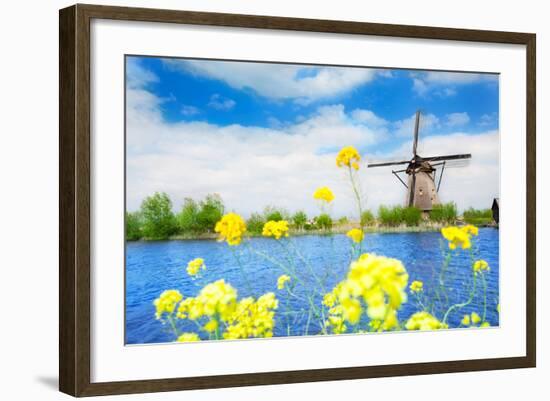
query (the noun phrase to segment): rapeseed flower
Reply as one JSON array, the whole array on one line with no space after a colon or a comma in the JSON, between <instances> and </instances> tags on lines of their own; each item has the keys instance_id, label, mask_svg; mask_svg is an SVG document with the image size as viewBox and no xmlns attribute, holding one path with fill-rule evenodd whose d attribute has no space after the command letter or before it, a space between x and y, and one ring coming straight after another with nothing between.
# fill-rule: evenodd
<instances>
[{"instance_id":1,"label":"rapeseed flower","mask_svg":"<svg viewBox=\"0 0 550 401\"><path fill-rule=\"evenodd\" d=\"M204 330L210 333L213 332L214 332L218 329L219 325L218 321L216 320L210 320L210 321L206 323L203 327Z\"/></svg>"},{"instance_id":2,"label":"rapeseed flower","mask_svg":"<svg viewBox=\"0 0 550 401\"><path fill-rule=\"evenodd\" d=\"M353 324L357 324L361 318L362 310L361 304L359 300L354 298L346 298L341 301L342 310L342 314L345 320Z\"/></svg>"},{"instance_id":3,"label":"rapeseed flower","mask_svg":"<svg viewBox=\"0 0 550 401\"><path fill-rule=\"evenodd\" d=\"M408 275L403 265L399 260L371 254L364 254L351 264L346 279L336 285L332 292L324 295L323 304L330 308L327 324L335 332L344 332L343 322L340 322L340 318L352 324L358 324L364 311L371 321L379 321L377 328L388 330L398 326L398 322L396 312L407 299L405 290L408 282ZM361 301L365 304L364 308Z\"/></svg>"},{"instance_id":4,"label":"rapeseed flower","mask_svg":"<svg viewBox=\"0 0 550 401\"><path fill-rule=\"evenodd\" d=\"M291 280L290 276L284 274L280 276L279 277L277 281L277 289L281 290L284 289L286 283L290 281Z\"/></svg>"},{"instance_id":5,"label":"rapeseed flower","mask_svg":"<svg viewBox=\"0 0 550 401\"><path fill-rule=\"evenodd\" d=\"M194 333L182 333L177 339L178 342L193 342L200 341L198 334Z\"/></svg>"},{"instance_id":6,"label":"rapeseed flower","mask_svg":"<svg viewBox=\"0 0 550 401\"><path fill-rule=\"evenodd\" d=\"M481 320L481 318L476 312L472 312L470 318L471 316L471 320L472 324L478 324Z\"/></svg>"},{"instance_id":7,"label":"rapeseed flower","mask_svg":"<svg viewBox=\"0 0 550 401\"><path fill-rule=\"evenodd\" d=\"M332 202L335 198L335 197L332 191L329 187L325 186L316 189L313 195L313 198L327 203L327 204Z\"/></svg>"},{"instance_id":8,"label":"rapeseed flower","mask_svg":"<svg viewBox=\"0 0 550 401\"><path fill-rule=\"evenodd\" d=\"M246 226L245 222L241 216L235 213L230 213L223 216L221 220L216 223L215 228L215 232L220 233L219 241L225 241L231 246L236 246L240 244L243 236L246 230Z\"/></svg>"},{"instance_id":9,"label":"rapeseed flower","mask_svg":"<svg viewBox=\"0 0 550 401\"><path fill-rule=\"evenodd\" d=\"M411 291L417 293L423 291L423 282L421 281L416 280L411 283L410 287L409 287Z\"/></svg>"},{"instance_id":10,"label":"rapeseed flower","mask_svg":"<svg viewBox=\"0 0 550 401\"><path fill-rule=\"evenodd\" d=\"M429 313L424 311L422 311L414 314L410 317L405 326L407 330L435 330L449 328L446 324L441 322L435 317Z\"/></svg>"},{"instance_id":11,"label":"rapeseed flower","mask_svg":"<svg viewBox=\"0 0 550 401\"><path fill-rule=\"evenodd\" d=\"M479 232L479 231L478 227L469 224L469 225L464 226L461 228L464 232L468 234L477 236Z\"/></svg>"},{"instance_id":12,"label":"rapeseed flower","mask_svg":"<svg viewBox=\"0 0 550 401\"><path fill-rule=\"evenodd\" d=\"M488 263L484 260L478 260L474 262L473 267L474 272L478 273L482 272L487 271L490 269Z\"/></svg>"},{"instance_id":13,"label":"rapeseed flower","mask_svg":"<svg viewBox=\"0 0 550 401\"><path fill-rule=\"evenodd\" d=\"M217 316L224 321L228 320L236 308L237 292L233 287L221 279L204 287L196 298L197 302L201 305L203 314L210 317Z\"/></svg>"},{"instance_id":14,"label":"rapeseed flower","mask_svg":"<svg viewBox=\"0 0 550 401\"><path fill-rule=\"evenodd\" d=\"M471 324L470 315L466 314L467 315L464 315L461 321L461 324L465 326L469 326Z\"/></svg>"},{"instance_id":15,"label":"rapeseed flower","mask_svg":"<svg viewBox=\"0 0 550 401\"><path fill-rule=\"evenodd\" d=\"M336 302L336 298L334 294L332 293L326 293L323 298L323 305L324 305L330 308L334 306Z\"/></svg>"},{"instance_id":16,"label":"rapeseed flower","mask_svg":"<svg viewBox=\"0 0 550 401\"><path fill-rule=\"evenodd\" d=\"M273 335L275 309L278 309L278 302L274 293L266 293L255 301L251 296L240 300L233 315L227 321L228 325L226 330L222 336L226 339L233 339L257 337L272 337Z\"/></svg>"},{"instance_id":17,"label":"rapeseed flower","mask_svg":"<svg viewBox=\"0 0 550 401\"><path fill-rule=\"evenodd\" d=\"M473 226L466 226L461 228L454 226L449 226L441 229L442 236L448 241L449 248L453 250L459 247L463 249L471 249L471 235L477 235L477 228Z\"/></svg>"},{"instance_id":18,"label":"rapeseed flower","mask_svg":"<svg viewBox=\"0 0 550 401\"><path fill-rule=\"evenodd\" d=\"M345 321L343 317L343 310L342 305L337 305L330 308L329 311L329 315L325 323L325 327L329 328L335 334L341 334L346 332L347 328Z\"/></svg>"},{"instance_id":19,"label":"rapeseed flower","mask_svg":"<svg viewBox=\"0 0 550 401\"><path fill-rule=\"evenodd\" d=\"M177 290L165 290L153 303L156 308L156 318L160 319L164 313L170 313L174 312L176 305L183 299L183 295Z\"/></svg>"},{"instance_id":20,"label":"rapeseed flower","mask_svg":"<svg viewBox=\"0 0 550 401\"><path fill-rule=\"evenodd\" d=\"M190 276L194 276L198 274L201 269L206 269L206 267L202 258L196 258L189 262L187 266L187 272Z\"/></svg>"},{"instance_id":21,"label":"rapeseed flower","mask_svg":"<svg viewBox=\"0 0 550 401\"><path fill-rule=\"evenodd\" d=\"M355 228L350 230L345 234L352 240L352 241L356 243L360 243L364 238L364 234L362 230Z\"/></svg>"},{"instance_id":22,"label":"rapeseed flower","mask_svg":"<svg viewBox=\"0 0 550 401\"><path fill-rule=\"evenodd\" d=\"M341 167L346 166L358 170L359 168L359 164L361 157L359 153L355 147L351 146L346 146L340 150L336 158L336 166Z\"/></svg>"},{"instance_id":23,"label":"rapeseed flower","mask_svg":"<svg viewBox=\"0 0 550 401\"><path fill-rule=\"evenodd\" d=\"M288 237L289 226L288 222L284 220L276 221L270 220L263 225L262 235L268 237L273 237L278 240L283 236Z\"/></svg>"}]
</instances>

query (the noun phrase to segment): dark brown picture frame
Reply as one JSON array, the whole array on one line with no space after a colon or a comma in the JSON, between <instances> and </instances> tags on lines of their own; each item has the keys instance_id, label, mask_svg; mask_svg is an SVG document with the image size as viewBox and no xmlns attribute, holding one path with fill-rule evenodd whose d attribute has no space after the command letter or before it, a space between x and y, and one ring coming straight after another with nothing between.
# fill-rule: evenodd
<instances>
[{"instance_id":1,"label":"dark brown picture frame","mask_svg":"<svg viewBox=\"0 0 550 401\"><path fill-rule=\"evenodd\" d=\"M78 4L59 11L59 44L60 48L59 91L60 156L59 173L59 222L60 226L59 247L60 256L59 319L59 391L75 396L86 396L276 384L472 371L534 367L536 363L536 129L536 34L352 22L244 15L101 6ZM90 23L93 18L100 19L171 23L233 27L382 36L526 45L527 94L527 115L526 122L527 160L526 271L526 356L516 357L373 366L273 372L182 378L91 383L90 376L91 353L90 348L90 152Z\"/></svg>"}]
</instances>

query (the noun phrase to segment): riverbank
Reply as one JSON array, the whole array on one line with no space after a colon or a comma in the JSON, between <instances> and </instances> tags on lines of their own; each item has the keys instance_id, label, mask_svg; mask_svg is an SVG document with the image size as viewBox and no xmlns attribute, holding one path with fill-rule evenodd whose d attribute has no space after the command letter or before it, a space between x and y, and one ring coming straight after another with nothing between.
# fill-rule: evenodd
<instances>
[{"instance_id":1,"label":"riverbank","mask_svg":"<svg viewBox=\"0 0 550 401\"><path fill-rule=\"evenodd\" d=\"M365 226L363 230L365 234L403 233L437 232L449 224L444 224L432 222L428 222L414 226L401 225L397 226L387 226L378 224ZM311 235L328 236L332 235L345 234L350 230L358 227L358 223L347 223L334 226L331 230L319 229L312 229L308 230L302 229L289 229L289 236L302 236ZM170 236L167 240L210 240L217 239L218 235L213 232L207 232L203 233L187 233ZM262 237L261 233L255 233L247 232L245 236L252 237ZM489 227L498 228L496 224L484 224L477 227ZM143 238L138 241L156 241L147 238ZM465 224L457 220L456 224Z\"/></svg>"}]
</instances>

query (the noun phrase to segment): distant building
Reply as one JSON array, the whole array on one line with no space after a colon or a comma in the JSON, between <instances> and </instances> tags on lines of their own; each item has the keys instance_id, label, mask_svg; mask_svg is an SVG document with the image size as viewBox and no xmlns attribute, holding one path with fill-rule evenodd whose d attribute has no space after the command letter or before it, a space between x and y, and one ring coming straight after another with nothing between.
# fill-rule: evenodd
<instances>
[{"instance_id":1,"label":"distant building","mask_svg":"<svg viewBox=\"0 0 550 401\"><path fill-rule=\"evenodd\" d=\"M492 215L494 220L498 225L499 221L499 198L494 198L491 209L492 209Z\"/></svg>"}]
</instances>

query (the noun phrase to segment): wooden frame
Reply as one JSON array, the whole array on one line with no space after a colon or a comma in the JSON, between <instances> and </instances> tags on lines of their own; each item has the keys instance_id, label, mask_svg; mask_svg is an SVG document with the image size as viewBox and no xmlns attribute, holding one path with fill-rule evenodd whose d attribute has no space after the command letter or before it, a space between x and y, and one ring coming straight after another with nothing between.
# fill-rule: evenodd
<instances>
[{"instance_id":1,"label":"wooden frame","mask_svg":"<svg viewBox=\"0 0 550 401\"><path fill-rule=\"evenodd\" d=\"M61 391L74 396L85 396L275 384L471 371L534 367L536 362L536 132L536 79L536 34L381 24L354 22L163 10L86 5L77 5L60 10L59 20L60 32L60 101L59 106L60 129L59 214L60 222L59 365L59 387ZM90 137L90 22L92 18L251 28L267 28L271 29L399 37L517 44L526 46L527 96L527 168L526 295L526 356L520 357L422 363L245 374L202 377L90 383Z\"/></svg>"}]
</instances>

